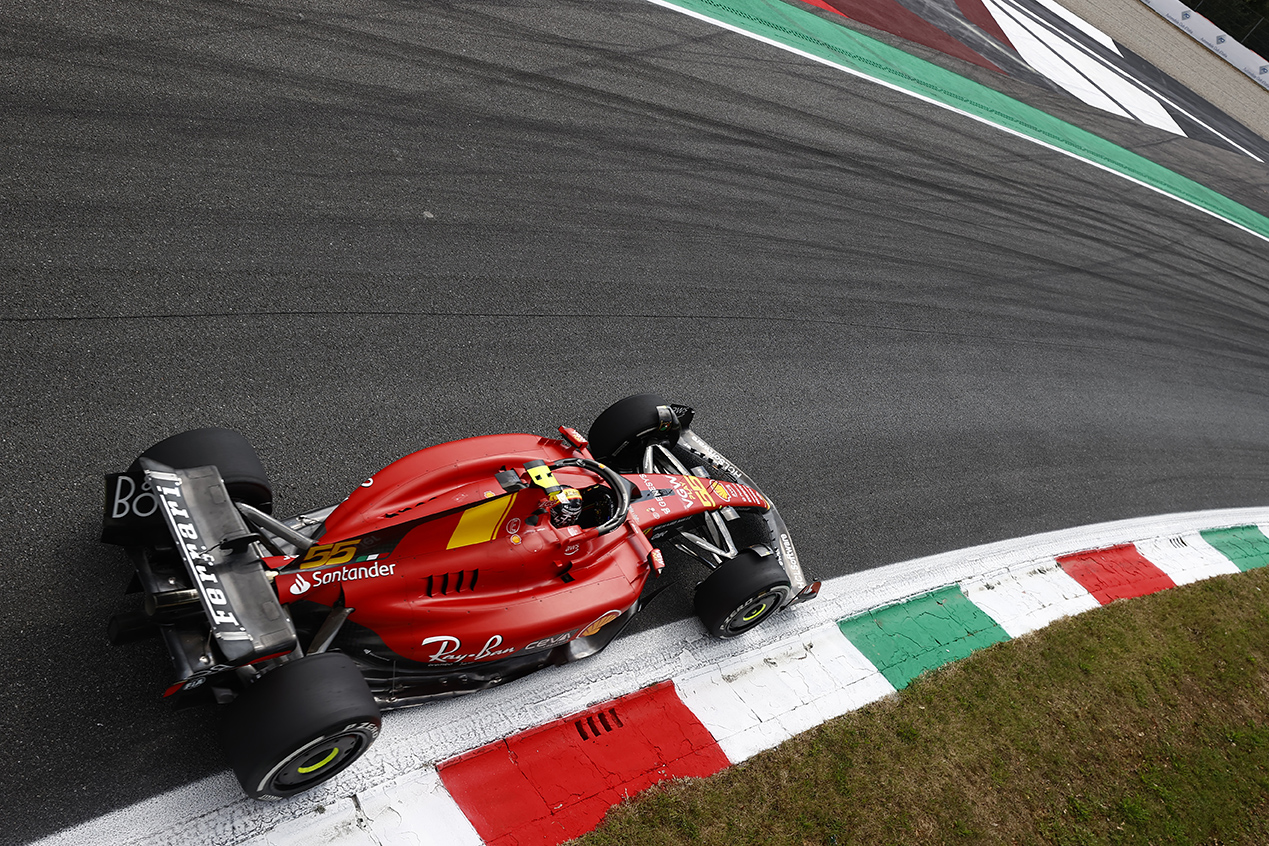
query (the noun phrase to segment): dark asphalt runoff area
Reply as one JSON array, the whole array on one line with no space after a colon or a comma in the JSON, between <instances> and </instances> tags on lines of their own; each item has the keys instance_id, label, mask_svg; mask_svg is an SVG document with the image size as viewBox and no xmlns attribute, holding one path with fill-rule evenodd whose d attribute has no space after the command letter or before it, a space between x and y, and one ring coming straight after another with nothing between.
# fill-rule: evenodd
<instances>
[{"instance_id":1,"label":"dark asphalt runoff area","mask_svg":"<svg viewBox=\"0 0 1269 846\"><path fill-rule=\"evenodd\" d=\"M13 0L0 13L0 280L0 346L7 364L1 413L0 725L6 765L0 769L0 843L21 843L224 768L212 711L171 712L160 699L171 672L159 643L108 647L107 616L130 606L124 555L97 542L104 473L123 468L150 443L187 428L220 424L242 430L259 449L285 514L335 502L380 466L417 448L470 435L587 425L612 400L650 389L697 408L697 428L778 501L808 570L819 579L1010 537L1141 515L1264 504L1269 497L1267 242L1090 166L922 102L645 2L246 2L183 0L105 4ZM1234 153L1095 112L1057 93L943 60L1268 213L1266 166ZM638 622L645 628L690 615L692 571Z\"/></svg>"}]
</instances>

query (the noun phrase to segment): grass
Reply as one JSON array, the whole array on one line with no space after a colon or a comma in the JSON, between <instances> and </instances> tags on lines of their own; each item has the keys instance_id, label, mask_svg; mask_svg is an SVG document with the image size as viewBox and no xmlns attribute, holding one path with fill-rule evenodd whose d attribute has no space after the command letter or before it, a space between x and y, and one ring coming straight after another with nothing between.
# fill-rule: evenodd
<instances>
[{"instance_id":1,"label":"grass","mask_svg":"<svg viewBox=\"0 0 1269 846\"><path fill-rule=\"evenodd\" d=\"M612 809L600 828L576 842L582 846L617 844L909 844L1269 844L1269 568L1176 588L1062 620L1036 633L983 650L961 662L924 675L895 696L843 716L713 777L668 782Z\"/></svg>"}]
</instances>

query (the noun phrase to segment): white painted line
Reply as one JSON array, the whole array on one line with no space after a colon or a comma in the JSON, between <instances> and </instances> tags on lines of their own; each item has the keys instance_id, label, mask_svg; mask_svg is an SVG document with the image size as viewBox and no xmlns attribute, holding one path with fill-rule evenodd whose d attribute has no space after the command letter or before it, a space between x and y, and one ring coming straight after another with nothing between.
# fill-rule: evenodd
<instances>
[{"instance_id":1,"label":"white painted line","mask_svg":"<svg viewBox=\"0 0 1269 846\"><path fill-rule=\"evenodd\" d=\"M984 0L984 4L1005 33L1021 58L1036 72L1052 81L1080 100L1096 108L1127 118L1132 117L1129 113L1073 67L1056 50L1029 28L1023 25L1002 7L991 0Z\"/></svg>"},{"instance_id":2,"label":"white painted line","mask_svg":"<svg viewBox=\"0 0 1269 846\"><path fill-rule=\"evenodd\" d=\"M1069 42L1075 48L1085 53L1091 60L1099 63L1110 73L1118 76L1126 83L1141 90L1143 94L1158 103L1164 104L1218 138L1233 148L1258 162L1263 162L1261 158L1155 87L1131 74L1127 71L1107 62L1080 44ZM1048 24L1018 4L1017 0L998 0L1009 3L1019 14L1025 15L1034 21L1036 26L1048 28ZM1053 30L1054 38L1065 38L1060 32ZM1164 128L1184 135L1179 126L1174 131L1165 126ZM1175 120L1168 114L1168 120L1175 124ZM1117 48L1113 48L1115 53L1122 55ZM1071 18L1079 20L1072 13ZM1040 3L1046 0L1035 0Z\"/></svg>"},{"instance_id":3,"label":"white painted line","mask_svg":"<svg viewBox=\"0 0 1269 846\"><path fill-rule=\"evenodd\" d=\"M835 624L809 632L757 652L745 652L719 664L673 680L681 699L711 732L733 765L774 746L801 732L895 692L878 670L843 636Z\"/></svg>"},{"instance_id":4,"label":"white painted line","mask_svg":"<svg viewBox=\"0 0 1269 846\"><path fill-rule=\"evenodd\" d=\"M967 598L995 620L1012 637L1017 637L1048 625L1056 620L1099 607L1099 603L1083 586L1063 571L1053 556L1025 563L1004 573L972 579L962 583L961 587Z\"/></svg>"},{"instance_id":5,"label":"white painted line","mask_svg":"<svg viewBox=\"0 0 1269 846\"><path fill-rule=\"evenodd\" d=\"M1100 109L1125 117L1131 117L1158 128L1183 136L1184 132L1158 100L1114 71L1106 64L1070 41L1066 36L1014 6L1008 8L991 0L984 0L987 7L1021 55L1033 68L1088 104Z\"/></svg>"},{"instance_id":6,"label":"white painted line","mask_svg":"<svg viewBox=\"0 0 1269 846\"><path fill-rule=\"evenodd\" d=\"M1057 16L1065 20L1074 27L1080 30L1094 40L1101 44L1107 49L1121 56L1123 55L1112 39L1103 32L1054 0L1034 0Z\"/></svg>"},{"instance_id":7,"label":"white painted line","mask_svg":"<svg viewBox=\"0 0 1269 846\"><path fill-rule=\"evenodd\" d=\"M950 104L916 92L863 72L708 16L676 5L672 0L646 0L646 1L776 48L821 64L962 116L1084 163L1140 186L1235 227L1268 243L1269 237L1213 210L1189 201L1164 189L1133 177L1121 171L1087 158L1071 151L966 111Z\"/></svg>"}]
</instances>

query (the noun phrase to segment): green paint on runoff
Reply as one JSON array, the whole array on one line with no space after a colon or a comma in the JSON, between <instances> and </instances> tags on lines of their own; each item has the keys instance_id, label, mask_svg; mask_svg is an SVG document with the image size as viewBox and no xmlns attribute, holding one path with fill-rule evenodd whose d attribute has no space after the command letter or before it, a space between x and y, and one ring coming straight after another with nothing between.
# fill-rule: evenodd
<instances>
[{"instance_id":1,"label":"green paint on runoff","mask_svg":"<svg viewBox=\"0 0 1269 846\"><path fill-rule=\"evenodd\" d=\"M847 637L896 689L901 689L923 672L966 657L973 651L1010 639L1008 634L990 617L964 596L959 587L954 585L910 600L838 622L839 629Z\"/></svg>"},{"instance_id":2,"label":"green paint on runoff","mask_svg":"<svg viewBox=\"0 0 1269 846\"><path fill-rule=\"evenodd\" d=\"M1201 537L1243 571L1269 566L1269 539L1255 526L1236 527L1206 530L1200 532Z\"/></svg>"},{"instance_id":3,"label":"green paint on runoff","mask_svg":"<svg viewBox=\"0 0 1269 846\"><path fill-rule=\"evenodd\" d=\"M1200 184L1091 133L980 84L780 0L652 0L660 4L676 7L811 55L854 72L925 97L1049 145L1129 177L1269 239L1268 218Z\"/></svg>"}]
</instances>

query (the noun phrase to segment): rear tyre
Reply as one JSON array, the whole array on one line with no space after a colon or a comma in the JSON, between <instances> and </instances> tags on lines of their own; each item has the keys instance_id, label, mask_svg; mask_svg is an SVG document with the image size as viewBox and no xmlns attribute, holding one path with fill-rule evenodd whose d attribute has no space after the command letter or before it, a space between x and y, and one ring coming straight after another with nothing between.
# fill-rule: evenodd
<instances>
[{"instance_id":1,"label":"rear tyre","mask_svg":"<svg viewBox=\"0 0 1269 846\"><path fill-rule=\"evenodd\" d=\"M786 601L790 592L790 581L775 555L763 556L752 550L745 550L732 559L725 561L697 587L694 602L697 615L708 632L715 637L728 638L742 634L762 623Z\"/></svg>"},{"instance_id":2,"label":"rear tyre","mask_svg":"<svg viewBox=\"0 0 1269 846\"><path fill-rule=\"evenodd\" d=\"M221 428L209 427L185 432L166 438L144 451L142 455L177 469L183 469L211 465L217 468L232 499L253 506L267 513L272 513L273 492L268 476L255 450L243 435L235 431ZM133 463L132 474L140 477L139 463Z\"/></svg>"},{"instance_id":3,"label":"rear tyre","mask_svg":"<svg viewBox=\"0 0 1269 846\"><path fill-rule=\"evenodd\" d=\"M222 734L226 756L246 794L259 800L283 799L310 789L334 777L360 758L378 737L381 721L378 707L360 671L348 656L332 652L312 655L283 664L259 678L225 708Z\"/></svg>"},{"instance_id":4,"label":"rear tyre","mask_svg":"<svg viewBox=\"0 0 1269 846\"><path fill-rule=\"evenodd\" d=\"M597 458L621 470L629 471L639 469L646 446L659 443L671 448L678 442L681 426L673 411L669 412L669 421L665 420L660 409L669 409L669 403L656 394L640 394L618 401L599 415L589 430L588 437L592 454Z\"/></svg>"}]
</instances>

